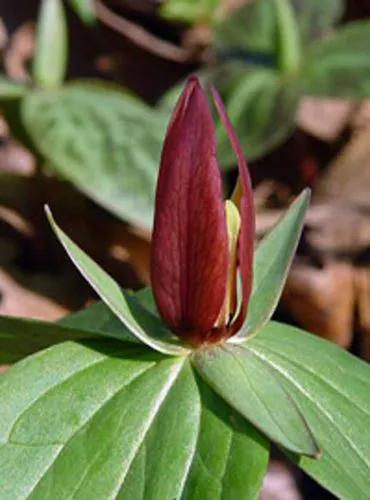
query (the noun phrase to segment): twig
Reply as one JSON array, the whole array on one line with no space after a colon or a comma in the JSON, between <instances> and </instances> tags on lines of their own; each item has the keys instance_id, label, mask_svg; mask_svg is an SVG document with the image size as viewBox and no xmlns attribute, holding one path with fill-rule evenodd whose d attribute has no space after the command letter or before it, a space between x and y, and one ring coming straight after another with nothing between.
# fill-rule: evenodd
<instances>
[{"instance_id":1,"label":"twig","mask_svg":"<svg viewBox=\"0 0 370 500\"><path fill-rule=\"evenodd\" d=\"M150 52L163 58L180 63L186 63L193 62L195 58L194 54L190 51L163 40L150 33L140 26L116 14L103 4L100 0L96 0L95 3L97 17L101 22L127 38L133 43Z\"/></svg>"}]
</instances>

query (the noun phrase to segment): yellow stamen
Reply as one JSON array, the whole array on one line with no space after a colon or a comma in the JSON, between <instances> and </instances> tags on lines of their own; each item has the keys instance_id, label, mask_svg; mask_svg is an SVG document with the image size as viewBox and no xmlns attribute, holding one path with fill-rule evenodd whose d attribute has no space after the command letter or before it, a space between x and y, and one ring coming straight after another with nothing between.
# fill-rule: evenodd
<instances>
[{"instance_id":1,"label":"yellow stamen","mask_svg":"<svg viewBox=\"0 0 370 500\"><path fill-rule=\"evenodd\" d=\"M231 317L235 312L237 304L236 288L237 268L237 254L238 240L241 222L239 211L233 201L227 200L225 203L226 221L227 225L229 248L229 260L226 291L224 304L221 310L217 323L218 326L225 325L229 323Z\"/></svg>"}]
</instances>

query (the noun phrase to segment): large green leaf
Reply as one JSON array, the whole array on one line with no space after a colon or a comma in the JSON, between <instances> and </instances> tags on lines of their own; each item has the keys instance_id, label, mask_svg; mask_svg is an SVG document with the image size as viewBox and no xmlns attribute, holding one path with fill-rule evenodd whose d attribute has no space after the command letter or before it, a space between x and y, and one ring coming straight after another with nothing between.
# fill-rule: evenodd
<instances>
[{"instance_id":1,"label":"large green leaf","mask_svg":"<svg viewBox=\"0 0 370 500\"><path fill-rule=\"evenodd\" d=\"M305 416L319 444L322 453L319 461L304 457L295 457L296 461L305 471L340 498L345 499L367 500L369 498L370 482L370 365L356 358L333 344L289 326L276 323L268 323L260 334L248 340L244 346L280 380L284 380L284 386Z\"/></svg>"},{"instance_id":2,"label":"large green leaf","mask_svg":"<svg viewBox=\"0 0 370 500\"><path fill-rule=\"evenodd\" d=\"M242 329L232 340L238 342L245 340L247 336L259 331L261 327L269 321L277 305L285 283L292 260L294 256L303 227L305 214L309 204L310 192L307 188L295 201L277 224L258 246L254 259L254 268L253 287L248 309L247 319Z\"/></svg>"},{"instance_id":3,"label":"large green leaf","mask_svg":"<svg viewBox=\"0 0 370 500\"><path fill-rule=\"evenodd\" d=\"M178 340L165 326L158 317L154 315L147 309L141 306L140 302L133 296L123 291L115 281L68 237L55 222L50 211L46 211L50 223L56 235L74 264L84 277L88 281L95 291L133 335L152 348L166 354L185 354L189 352L189 349L180 344Z\"/></svg>"},{"instance_id":4,"label":"large green leaf","mask_svg":"<svg viewBox=\"0 0 370 500\"><path fill-rule=\"evenodd\" d=\"M329 96L359 99L370 96L370 64L369 57L370 35L370 21L358 21L346 25L338 30L331 36L312 45L306 56L301 78L306 93L315 96Z\"/></svg>"},{"instance_id":5,"label":"large green leaf","mask_svg":"<svg viewBox=\"0 0 370 500\"><path fill-rule=\"evenodd\" d=\"M152 223L155 186L159 164L161 144L164 136L167 117L159 110L154 111L134 97L115 87L89 82L70 84L58 91L35 91L27 95L22 104L22 115L24 123L37 149L53 170L72 182L76 187L116 215L136 225L149 228Z\"/></svg>"},{"instance_id":6,"label":"large green leaf","mask_svg":"<svg viewBox=\"0 0 370 500\"><path fill-rule=\"evenodd\" d=\"M107 498L157 500L184 498L204 500L256 499L267 464L268 453L264 439L203 385L199 394L198 385L186 358L166 358L143 347L118 344L110 341L104 344L90 343L85 345L69 342L50 348L19 363L0 379L0 398L8 404L0 406L0 497L5 500L75 497L97 499Z\"/></svg>"},{"instance_id":7,"label":"large green leaf","mask_svg":"<svg viewBox=\"0 0 370 500\"><path fill-rule=\"evenodd\" d=\"M214 85L220 89L222 95L231 120L236 130L244 151L248 159L255 159L269 152L278 144L287 138L294 128L294 122L299 95L299 89L296 85L294 80L282 80L275 71L264 69L246 69L241 65L229 64L220 69L214 76ZM225 166L235 164L235 157L230 146L226 133L220 123L218 130L219 143L218 147L221 164ZM234 77L225 79L225 73Z\"/></svg>"},{"instance_id":8,"label":"large green leaf","mask_svg":"<svg viewBox=\"0 0 370 500\"><path fill-rule=\"evenodd\" d=\"M191 23L210 21L213 17L217 8L220 4L222 0L166 0L160 10L161 15L170 20Z\"/></svg>"},{"instance_id":9,"label":"large green leaf","mask_svg":"<svg viewBox=\"0 0 370 500\"><path fill-rule=\"evenodd\" d=\"M301 454L317 456L319 450L304 415L299 409L294 399L284 386L282 378L248 349L247 343L237 345L228 343L221 345L217 345L195 351L192 356L192 360L199 373L208 384L226 401L272 440L288 450Z\"/></svg>"},{"instance_id":10,"label":"large green leaf","mask_svg":"<svg viewBox=\"0 0 370 500\"><path fill-rule=\"evenodd\" d=\"M202 406L199 436L189 476L186 483L183 496L183 500L250 500L259 498L259 492L266 469L268 460L268 448L266 440L244 419L237 412L232 409L204 383L198 378Z\"/></svg>"},{"instance_id":11,"label":"large green leaf","mask_svg":"<svg viewBox=\"0 0 370 500\"><path fill-rule=\"evenodd\" d=\"M173 436L172 449L161 448L156 460L160 468L160 458L168 453L167 464L184 475L187 471L195 443L199 417L199 402L194 396L196 386L189 376L189 370L180 375L185 358L164 359L145 349L127 347L120 353L118 345L114 345L105 352L100 348L89 347L73 343L64 343L21 362L0 381L1 400L8 403L1 408L0 461L1 465L0 498L59 498L72 495L87 498L109 498L118 494L141 447L150 437L150 431L158 415L164 412L168 434ZM174 498L182 481L174 477L171 495L162 498ZM171 411L174 402L180 412Z\"/></svg>"},{"instance_id":12,"label":"large green leaf","mask_svg":"<svg viewBox=\"0 0 370 500\"><path fill-rule=\"evenodd\" d=\"M41 0L40 13L37 26L37 33L36 50L33 63L33 74L34 82L38 85L45 88L52 88L62 84L65 75L67 60L67 31L64 10L62 0Z\"/></svg>"}]
</instances>

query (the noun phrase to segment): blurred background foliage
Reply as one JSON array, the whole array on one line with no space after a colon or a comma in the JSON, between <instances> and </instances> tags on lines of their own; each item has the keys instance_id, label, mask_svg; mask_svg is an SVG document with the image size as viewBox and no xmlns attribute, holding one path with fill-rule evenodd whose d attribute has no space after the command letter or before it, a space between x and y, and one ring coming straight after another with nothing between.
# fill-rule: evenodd
<instances>
[{"instance_id":1,"label":"blurred background foliage","mask_svg":"<svg viewBox=\"0 0 370 500\"><path fill-rule=\"evenodd\" d=\"M2 0L0 14L0 314L56 319L95 300L88 288L76 274L54 240L44 219L43 204L48 202L63 228L125 287L139 287L149 282L149 254L155 187L162 143L171 111L187 76L196 72L206 85L213 84L219 89L241 141L252 172L257 213L257 237L263 237L302 188L311 186L313 197L304 234L277 315L337 343L370 361L370 2L362 0ZM298 491L284 461L273 461L264 490L265 498L322 498L305 478L295 477L303 487ZM224 175L225 193L229 193L236 179L235 160L224 132L216 117L219 160Z\"/></svg>"},{"instance_id":2,"label":"blurred background foliage","mask_svg":"<svg viewBox=\"0 0 370 500\"><path fill-rule=\"evenodd\" d=\"M122 219L140 227L150 229L152 221L154 188L159 160L161 143L171 110L183 83L167 90L157 104L150 106L126 87L109 85L101 79L75 81L67 78L69 58L69 27L64 10L70 6L87 26L96 33L101 22L131 37L134 43L146 43L166 58L178 59L181 54L183 62L193 66L189 71L198 71L206 84L213 83L221 92L248 158L254 160L265 156L287 139L295 131L297 111L303 96L340 97L355 100L366 98L370 92L370 73L368 59L370 22L362 20L336 26L344 11L342 0L310 0L258 0L236 4L214 0L197 1L171 0L164 2L139 2L130 8L142 11L160 23L167 21L183 43L178 45L119 15L106 4L85 0L72 0L65 6L61 0L46 0L40 4L35 43L27 84L23 84L7 75L0 77L0 97L5 115L14 136L31 149L46 169L71 182L90 198ZM224 168L234 168L234 159L223 129L218 127L220 164Z\"/></svg>"}]
</instances>

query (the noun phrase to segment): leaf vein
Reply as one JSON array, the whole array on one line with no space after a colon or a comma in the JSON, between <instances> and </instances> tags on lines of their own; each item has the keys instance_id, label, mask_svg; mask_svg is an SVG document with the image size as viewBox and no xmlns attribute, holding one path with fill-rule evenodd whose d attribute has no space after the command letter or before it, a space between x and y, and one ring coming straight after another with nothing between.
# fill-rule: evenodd
<instances>
[{"instance_id":1,"label":"leaf vein","mask_svg":"<svg viewBox=\"0 0 370 500\"><path fill-rule=\"evenodd\" d=\"M256 356L257 356L268 365L269 365L280 374L294 386L300 392L315 406L322 412L331 423L338 431L348 443L353 450L366 465L370 468L370 464L367 458L363 456L361 452L358 449L355 443L353 443L349 436L346 435L341 428L336 424L334 419L330 413L320 404L313 398L309 392L308 392L283 369L278 365L277 365L270 359L266 357L262 353L250 346L247 348L254 352Z\"/></svg>"},{"instance_id":2,"label":"leaf vein","mask_svg":"<svg viewBox=\"0 0 370 500\"><path fill-rule=\"evenodd\" d=\"M33 493L43 478L55 463L61 453L72 439L82 430L89 425L98 412L99 412L118 394L129 384L141 376L156 365L154 362L150 365L145 367L143 370L136 374L134 378L130 379L128 383L120 386L118 390L111 394L109 398L100 406L90 415L86 422L73 433L69 436L67 440L63 444L63 445L48 468L44 472L35 484L30 491L28 495L29 496Z\"/></svg>"}]
</instances>

